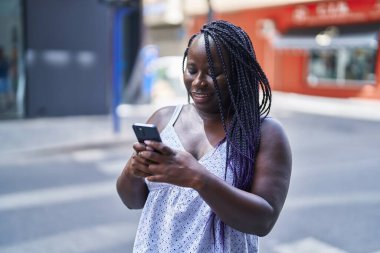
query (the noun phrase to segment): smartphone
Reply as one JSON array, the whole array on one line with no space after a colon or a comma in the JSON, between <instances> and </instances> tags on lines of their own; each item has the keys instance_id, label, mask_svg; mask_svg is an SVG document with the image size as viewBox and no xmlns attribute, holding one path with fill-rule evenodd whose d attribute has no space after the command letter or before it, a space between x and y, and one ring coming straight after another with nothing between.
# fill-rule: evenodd
<instances>
[{"instance_id":1,"label":"smartphone","mask_svg":"<svg viewBox=\"0 0 380 253\"><path fill-rule=\"evenodd\" d=\"M151 140L155 141L160 142L162 141L160 135L156 126L152 124L136 123L135 122L132 126L138 141L138 142L143 143L144 143L145 140Z\"/></svg>"}]
</instances>

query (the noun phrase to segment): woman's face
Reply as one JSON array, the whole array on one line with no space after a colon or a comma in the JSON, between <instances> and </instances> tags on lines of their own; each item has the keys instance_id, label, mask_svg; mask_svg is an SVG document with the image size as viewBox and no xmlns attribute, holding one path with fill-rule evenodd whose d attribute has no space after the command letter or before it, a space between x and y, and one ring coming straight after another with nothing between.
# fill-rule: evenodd
<instances>
[{"instance_id":1,"label":"woman's face","mask_svg":"<svg viewBox=\"0 0 380 253\"><path fill-rule=\"evenodd\" d=\"M208 63L204 37L205 36L201 35L194 39L188 51L187 62L185 66L184 78L184 82L187 89L194 102L195 105L199 110L210 113L219 113L218 96L211 76L211 72ZM221 92L223 107L226 108L229 106L229 95L228 95L226 78L223 70L223 66L220 58L218 55L216 47L213 41L210 38L210 48L214 65L214 73ZM225 52L223 52L225 63L228 67L228 60Z\"/></svg>"}]
</instances>

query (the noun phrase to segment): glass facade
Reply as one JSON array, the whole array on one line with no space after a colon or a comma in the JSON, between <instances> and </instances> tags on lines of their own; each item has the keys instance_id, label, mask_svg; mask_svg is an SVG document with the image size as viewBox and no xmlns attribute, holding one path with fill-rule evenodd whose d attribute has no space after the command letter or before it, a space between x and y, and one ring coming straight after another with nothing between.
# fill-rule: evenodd
<instances>
[{"instance_id":1,"label":"glass facade","mask_svg":"<svg viewBox=\"0 0 380 253\"><path fill-rule=\"evenodd\" d=\"M25 86L23 52L23 37L22 14L22 0L0 0L0 118L7 118L22 117L23 115Z\"/></svg>"},{"instance_id":2,"label":"glass facade","mask_svg":"<svg viewBox=\"0 0 380 253\"><path fill-rule=\"evenodd\" d=\"M376 79L375 72L377 49L361 47L359 48L348 48L326 49L314 49L310 51L308 78L308 83L311 85L323 84L342 85L363 85L371 83L375 84Z\"/></svg>"}]
</instances>

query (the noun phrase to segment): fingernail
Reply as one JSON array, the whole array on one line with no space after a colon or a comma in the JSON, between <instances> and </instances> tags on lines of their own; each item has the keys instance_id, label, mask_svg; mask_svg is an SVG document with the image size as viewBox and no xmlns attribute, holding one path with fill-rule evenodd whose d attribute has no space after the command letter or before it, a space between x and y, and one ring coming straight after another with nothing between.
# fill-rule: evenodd
<instances>
[{"instance_id":1,"label":"fingernail","mask_svg":"<svg viewBox=\"0 0 380 253\"><path fill-rule=\"evenodd\" d=\"M147 146L148 145L151 143L149 140L145 140L144 142Z\"/></svg>"}]
</instances>

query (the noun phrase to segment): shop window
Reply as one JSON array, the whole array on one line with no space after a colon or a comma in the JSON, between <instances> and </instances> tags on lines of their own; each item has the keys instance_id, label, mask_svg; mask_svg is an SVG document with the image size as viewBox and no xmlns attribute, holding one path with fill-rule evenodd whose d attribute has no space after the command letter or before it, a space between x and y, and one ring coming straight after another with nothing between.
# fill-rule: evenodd
<instances>
[{"instance_id":1,"label":"shop window","mask_svg":"<svg viewBox=\"0 0 380 253\"><path fill-rule=\"evenodd\" d=\"M0 119L7 118L13 118L23 116L23 109L25 85L23 53L23 49L22 16L21 17L22 5L21 0L1 0L0 3Z\"/></svg>"},{"instance_id":2,"label":"shop window","mask_svg":"<svg viewBox=\"0 0 380 253\"><path fill-rule=\"evenodd\" d=\"M375 72L375 68L377 49L361 47L359 48L351 48L309 49L309 56L308 81L310 85L326 84L337 85L355 85L374 84L376 79Z\"/></svg>"}]
</instances>

